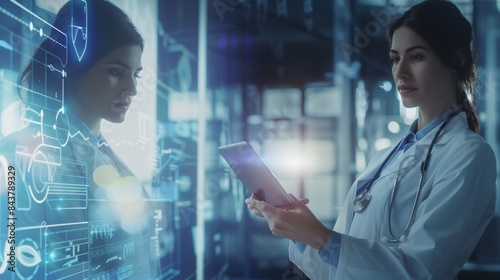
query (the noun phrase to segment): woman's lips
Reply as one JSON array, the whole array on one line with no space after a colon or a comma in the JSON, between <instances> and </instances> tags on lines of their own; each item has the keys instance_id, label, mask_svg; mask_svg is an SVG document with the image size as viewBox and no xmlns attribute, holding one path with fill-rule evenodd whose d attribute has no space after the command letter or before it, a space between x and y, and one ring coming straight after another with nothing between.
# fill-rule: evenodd
<instances>
[{"instance_id":1,"label":"woman's lips","mask_svg":"<svg viewBox=\"0 0 500 280\"><path fill-rule=\"evenodd\" d=\"M398 86L398 90L400 93L401 94L408 94L416 90L418 88L415 88L407 86Z\"/></svg>"},{"instance_id":2,"label":"woman's lips","mask_svg":"<svg viewBox=\"0 0 500 280\"><path fill-rule=\"evenodd\" d=\"M113 102L111 106L111 110L116 113L124 112L127 111L130 105L130 103L126 102Z\"/></svg>"}]
</instances>

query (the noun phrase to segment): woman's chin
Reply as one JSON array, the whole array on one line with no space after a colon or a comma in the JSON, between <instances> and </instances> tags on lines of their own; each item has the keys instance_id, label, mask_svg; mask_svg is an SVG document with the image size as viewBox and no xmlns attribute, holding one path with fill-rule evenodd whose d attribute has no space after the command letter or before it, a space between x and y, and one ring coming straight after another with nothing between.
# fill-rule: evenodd
<instances>
[{"instance_id":1,"label":"woman's chin","mask_svg":"<svg viewBox=\"0 0 500 280\"><path fill-rule=\"evenodd\" d=\"M120 123L124 122L125 118L125 114L121 115L115 116L111 116L104 119L107 121L113 123Z\"/></svg>"},{"instance_id":2,"label":"woman's chin","mask_svg":"<svg viewBox=\"0 0 500 280\"><path fill-rule=\"evenodd\" d=\"M418 107L418 104L417 103L412 101L413 100L404 100L403 98L402 103L402 104L405 108L410 109Z\"/></svg>"}]
</instances>

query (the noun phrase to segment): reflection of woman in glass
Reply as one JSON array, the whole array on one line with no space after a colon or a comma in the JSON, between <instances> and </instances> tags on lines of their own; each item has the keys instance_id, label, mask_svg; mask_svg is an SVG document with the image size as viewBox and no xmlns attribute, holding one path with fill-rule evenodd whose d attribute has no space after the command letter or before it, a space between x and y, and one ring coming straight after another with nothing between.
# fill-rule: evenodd
<instances>
[{"instance_id":1,"label":"reflection of woman in glass","mask_svg":"<svg viewBox=\"0 0 500 280\"><path fill-rule=\"evenodd\" d=\"M89 1L70 1L58 12L51 35L42 42L20 76L21 97L27 106L28 127L9 136L0 143L1 152L11 166L15 166L20 173L17 197L20 207L19 214L25 214L27 218L19 219L19 227L46 224L46 236L54 236L48 243L59 241L58 232L73 232L77 229L67 229L61 225L82 224L86 231L88 247L82 249L82 262L85 258L90 264L87 272L92 276L104 276L121 279L120 273L148 278L151 269L150 260L147 256L149 249L147 226L149 221L145 216L149 211L144 199L147 195L139 181L110 148L100 132L101 119L116 123L123 121L135 95L138 75L142 68L141 59L143 48L143 39L127 15L112 3L102 0ZM54 267L47 266L48 270L63 269L54 260ZM67 42L68 46L61 46L61 42ZM51 255L46 248L45 257ZM88 26L76 26L78 22ZM42 261L51 261L45 259L42 251ZM49 276L51 271L44 271Z\"/></svg>"},{"instance_id":2,"label":"reflection of woman in glass","mask_svg":"<svg viewBox=\"0 0 500 280\"><path fill-rule=\"evenodd\" d=\"M389 27L390 56L392 63L392 73L404 106L419 108L419 117L412 125L408 134L399 144L379 152L352 186L332 231L322 225L305 204L295 198L290 210L281 210L257 199L255 194L246 201L253 214L264 217L275 235L291 239L289 250L290 260L312 279L454 279L474 249L494 213L497 173L495 156L491 148L479 134L478 114L466 94L472 94L476 77L476 64L472 50L472 27L454 4L441 0L427 0L412 7Z\"/></svg>"}]
</instances>

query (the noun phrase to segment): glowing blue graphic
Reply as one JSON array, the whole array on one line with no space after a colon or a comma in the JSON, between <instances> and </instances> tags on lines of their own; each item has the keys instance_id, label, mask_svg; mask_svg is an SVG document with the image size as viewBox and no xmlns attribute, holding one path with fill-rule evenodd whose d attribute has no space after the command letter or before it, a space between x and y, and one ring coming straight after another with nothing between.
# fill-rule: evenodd
<instances>
[{"instance_id":1,"label":"glowing blue graphic","mask_svg":"<svg viewBox=\"0 0 500 280\"><path fill-rule=\"evenodd\" d=\"M88 225L85 223L72 225L63 225L45 228L44 232L45 256L46 261L45 266L46 279L61 279L72 274L75 278L84 279L88 278L88 267L89 263L88 258Z\"/></svg>"},{"instance_id":2,"label":"glowing blue graphic","mask_svg":"<svg viewBox=\"0 0 500 280\"><path fill-rule=\"evenodd\" d=\"M73 279L171 279L180 274L180 245L179 230L176 226L180 219L176 203L179 199L179 185L181 168L176 162L184 162L186 153L184 140L179 139L179 150L175 151L167 145L151 157L157 157L161 160L144 163L159 169L157 174L165 189L155 184L150 199L143 199L145 193L138 180L117 167L119 175L109 185L101 186L93 177L95 170L104 163L100 161L107 148L108 143L89 134L82 127L77 128L71 112L65 110L65 94L68 72L68 52L74 49L79 60L85 60L89 30L87 24L92 15L86 14L92 1L73 1L71 27L66 34L55 28L43 18L44 13L37 15L38 5L19 0L7 0L0 3L0 51L11 64L0 70L0 86L7 85L14 90L7 93L19 102L16 90L27 96L28 106L23 109L20 119L32 128L14 148L9 163L0 154L0 212L5 209L4 166L15 165L17 173L16 190L16 213L19 217L19 223L16 229L17 271L13 274L7 270L8 265L4 255L0 254L0 279ZM43 78L35 91L31 86L19 84L11 77L17 77L22 68L21 63L30 59L31 53L44 40L49 40L58 50L41 49L43 59L34 61L35 66L47 75L57 76L53 90ZM136 141L126 141L118 137L108 142L114 147L122 145L140 149L156 143L157 120L148 112L138 112ZM176 71L181 78L179 84L184 88L192 87L191 63L195 63L194 55L185 53L186 47L171 50L182 54ZM5 228L2 221L0 232L0 253L9 248L4 246ZM156 90L156 74L153 68L151 72L152 81L146 85L148 91ZM147 257L151 250L153 255L164 260L156 262L157 267L153 267L152 259ZM12 100L1 98L0 110ZM114 158L104 164L121 165ZM164 170L169 174L163 179L160 174ZM4 70L12 71L12 76L4 75ZM139 105L141 100L137 97L133 100ZM7 136L14 131L0 135ZM159 275L150 274L155 270Z\"/></svg>"},{"instance_id":3,"label":"glowing blue graphic","mask_svg":"<svg viewBox=\"0 0 500 280\"><path fill-rule=\"evenodd\" d=\"M73 46L77 54L79 60L80 62L85 53L87 46L87 31L88 33L87 24L87 2L84 0L79 1L81 2L73 2L72 9L72 16L71 35Z\"/></svg>"},{"instance_id":4,"label":"glowing blue graphic","mask_svg":"<svg viewBox=\"0 0 500 280\"><path fill-rule=\"evenodd\" d=\"M39 271L42 260L38 246L36 242L30 238L26 238L21 240L15 249L16 258L15 263L15 274L17 275L17 279L29 280L33 279L38 272ZM9 260L6 258L4 261L3 257L7 255L8 249L12 244L8 244L6 240L3 254L0 257L0 275L7 273L11 274L11 271L5 272Z\"/></svg>"},{"instance_id":5,"label":"glowing blue graphic","mask_svg":"<svg viewBox=\"0 0 500 280\"><path fill-rule=\"evenodd\" d=\"M60 107L62 108L57 112L56 117L56 122L53 126L53 128L56 132L57 137L58 141L62 148L66 146L68 142L70 137L69 126L69 121L67 116L64 111L64 107Z\"/></svg>"},{"instance_id":6,"label":"glowing blue graphic","mask_svg":"<svg viewBox=\"0 0 500 280\"><path fill-rule=\"evenodd\" d=\"M17 6L29 14L41 23L25 22L20 18L8 11L0 7L0 12L2 12L16 21L29 28L29 30L33 32L37 32L41 37L45 37L53 41L56 47L60 47L64 49L65 57L59 57L62 65L65 66L67 62L67 38L66 34L61 31L31 11L16 0L10 0L10 2ZM44 33L43 32L42 26L48 26L48 29L52 29L54 33L60 32L56 38L53 38ZM35 24L40 24L40 27L37 29Z\"/></svg>"},{"instance_id":7,"label":"glowing blue graphic","mask_svg":"<svg viewBox=\"0 0 500 280\"><path fill-rule=\"evenodd\" d=\"M17 260L23 265L27 267L32 267L36 266L41 263L41 257L38 249L35 242L29 238L24 240L23 241L19 247L18 245L17 250L18 256ZM22 244L27 242L28 240L34 244L33 246L28 245L24 245Z\"/></svg>"},{"instance_id":8,"label":"glowing blue graphic","mask_svg":"<svg viewBox=\"0 0 500 280\"><path fill-rule=\"evenodd\" d=\"M12 46L7 43L6 41L2 40L0 40L0 47L2 47L6 49L11 51L13 50Z\"/></svg>"},{"instance_id":9,"label":"glowing blue graphic","mask_svg":"<svg viewBox=\"0 0 500 280\"><path fill-rule=\"evenodd\" d=\"M111 225L104 223L106 224L100 224L92 225L91 228L90 233L91 238L90 240L92 245L92 241L98 239L102 239L113 238L114 232L115 234L116 228L112 225Z\"/></svg>"}]
</instances>

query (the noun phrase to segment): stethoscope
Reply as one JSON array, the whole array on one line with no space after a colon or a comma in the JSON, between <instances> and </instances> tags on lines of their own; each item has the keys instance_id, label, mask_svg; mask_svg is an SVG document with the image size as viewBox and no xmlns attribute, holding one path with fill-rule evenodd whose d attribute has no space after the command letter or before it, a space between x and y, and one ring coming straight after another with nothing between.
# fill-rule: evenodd
<instances>
[{"instance_id":1,"label":"stethoscope","mask_svg":"<svg viewBox=\"0 0 500 280\"><path fill-rule=\"evenodd\" d=\"M398 243L396 242L405 243L407 240L407 234L411 226L415 211L417 207L418 201L423 184L423 180L430 161L430 157L433 147L442 131L452 118L462 111L458 110L451 113L441 125L432 140L424 160L421 164L420 171L421 174L417 190L408 222L401 236L398 238L393 234L391 226L391 220L392 208L398 187L399 179L399 171L392 189L388 213L388 228L392 238L382 237L381 241L385 243L389 242L392 243ZM396 145L384 161L377 171L375 175L368 183L362 192L356 196L353 202L354 204L354 211L359 214L364 209L371 199L372 196L370 192L374 179L378 177L384 167L400 145Z\"/></svg>"}]
</instances>

